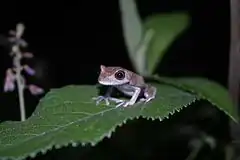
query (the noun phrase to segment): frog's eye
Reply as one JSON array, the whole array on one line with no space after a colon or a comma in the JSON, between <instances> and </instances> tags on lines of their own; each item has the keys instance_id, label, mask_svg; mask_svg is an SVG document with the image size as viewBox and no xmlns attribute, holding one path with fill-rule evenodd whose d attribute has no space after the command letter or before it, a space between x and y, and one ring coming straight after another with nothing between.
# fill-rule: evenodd
<instances>
[{"instance_id":1,"label":"frog's eye","mask_svg":"<svg viewBox=\"0 0 240 160\"><path fill-rule=\"evenodd\" d=\"M118 80L123 80L125 77L125 72L121 70L117 71L115 74L115 78Z\"/></svg>"}]
</instances>

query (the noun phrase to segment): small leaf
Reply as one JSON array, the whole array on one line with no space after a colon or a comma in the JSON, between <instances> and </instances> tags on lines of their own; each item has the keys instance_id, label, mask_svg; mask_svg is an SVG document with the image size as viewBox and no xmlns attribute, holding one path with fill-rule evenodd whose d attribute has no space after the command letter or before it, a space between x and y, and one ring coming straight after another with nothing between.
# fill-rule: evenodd
<instances>
[{"instance_id":1,"label":"small leaf","mask_svg":"<svg viewBox=\"0 0 240 160\"><path fill-rule=\"evenodd\" d=\"M227 89L217 83L207 79L203 78L172 78L162 77L160 78L156 77L157 79L158 80L163 82L167 84L170 84L176 87L178 87L187 91L189 91L198 95L202 98L207 100L215 106L227 114L230 118L236 122L238 122L239 117L235 107L234 106L229 94L228 93Z\"/></svg>"},{"instance_id":2,"label":"small leaf","mask_svg":"<svg viewBox=\"0 0 240 160\"><path fill-rule=\"evenodd\" d=\"M148 49L146 54L147 62L147 66L148 74L152 74L154 70L157 65L162 59L166 50L180 33L186 28L188 24L189 18L187 14L179 13L174 13L172 14L160 14L148 17L144 22L144 26L145 32L146 32L151 29L154 31L154 35L151 41Z\"/></svg>"},{"instance_id":3,"label":"small leaf","mask_svg":"<svg viewBox=\"0 0 240 160\"><path fill-rule=\"evenodd\" d=\"M71 144L75 147L77 143L83 145L87 143L94 145L100 141L105 137L110 137L112 133L116 128L124 123L129 119L137 118L141 116L150 119L156 119L163 120L164 118L168 118L169 114L173 114L197 100L199 98L194 94L188 93L171 86L156 84L152 84L157 87L157 95L155 99L144 105L142 103L126 108L115 108L113 105L107 106L103 104L96 106L95 102L90 99L97 96L98 90L92 86L75 86L73 85L51 90L40 102L32 116L24 122L3 122L0 126L0 159L8 158L15 159L22 159L28 156L34 157L39 152L45 153L47 150L51 150L54 146L57 148Z\"/></svg>"}]
</instances>

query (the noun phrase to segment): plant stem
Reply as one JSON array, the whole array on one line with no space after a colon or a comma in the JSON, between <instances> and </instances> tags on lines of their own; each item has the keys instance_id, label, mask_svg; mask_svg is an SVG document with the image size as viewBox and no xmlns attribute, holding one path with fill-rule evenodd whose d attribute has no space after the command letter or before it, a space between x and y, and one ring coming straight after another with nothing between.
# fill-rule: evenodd
<instances>
[{"instance_id":1,"label":"plant stem","mask_svg":"<svg viewBox=\"0 0 240 160\"><path fill-rule=\"evenodd\" d=\"M204 143L200 142L201 143L196 146L195 147L191 152L187 158L186 160L192 160L196 159L197 156L199 152L203 146L203 144Z\"/></svg>"},{"instance_id":2,"label":"plant stem","mask_svg":"<svg viewBox=\"0 0 240 160\"><path fill-rule=\"evenodd\" d=\"M21 121L25 121L26 119L25 109L24 94L24 87L25 83L23 79L22 80L21 71L21 58L22 58L21 54L19 50L19 46L17 45L13 46L17 48L15 48L16 50L14 60L14 65L16 68L16 78L17 84L19 101L20 109Z\"/></svg>"}]
</instances>

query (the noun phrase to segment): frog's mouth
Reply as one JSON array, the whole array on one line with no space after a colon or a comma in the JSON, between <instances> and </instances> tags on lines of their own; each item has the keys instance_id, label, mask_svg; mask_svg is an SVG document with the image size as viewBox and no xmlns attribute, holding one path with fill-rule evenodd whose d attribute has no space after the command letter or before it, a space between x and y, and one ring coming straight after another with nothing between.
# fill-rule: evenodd
<instances>
[{"instance_id":1,"label":"frog's mouth","mask_svg":"<svg viewBox=\"0 0 240 160\"><path fill-rule=\"evenodd\" d=\"M110 86L119 86L129 84L129 82L124 83L120 83L115 81L99 81L100 84Z\"/></svg>"}]
</instances>

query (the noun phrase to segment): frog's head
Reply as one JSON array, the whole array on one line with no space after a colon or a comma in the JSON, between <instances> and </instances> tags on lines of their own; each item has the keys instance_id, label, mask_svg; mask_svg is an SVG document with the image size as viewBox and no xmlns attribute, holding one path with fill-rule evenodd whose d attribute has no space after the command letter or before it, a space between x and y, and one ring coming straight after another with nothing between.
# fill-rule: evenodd
<instances>
[{"instance_id":1,"label":"frog's head","mask_svg":"<svg viewBox=\"0 0 240 160\"><path fill-rule=\"evenodd\" d=\"M98 78L98 82L103 85L121 85L129 83L131 75L131 74L132 73L127 70L120 67L107 67L103 65L100 66L101 71L99 76Z\"/></svg>"}]
</instances>

